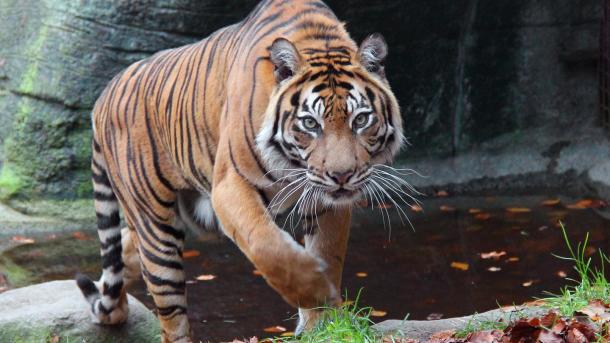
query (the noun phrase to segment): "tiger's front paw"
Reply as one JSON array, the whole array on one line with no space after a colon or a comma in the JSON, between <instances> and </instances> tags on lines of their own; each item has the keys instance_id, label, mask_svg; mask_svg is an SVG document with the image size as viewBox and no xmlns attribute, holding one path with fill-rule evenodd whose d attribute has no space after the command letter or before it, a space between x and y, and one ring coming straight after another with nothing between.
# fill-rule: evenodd
<instances>
[{"instance_id":1,"label":"tiger's front paw","mask_svg":"<svg viewBox=\"0 0 610 343\"><path fill-rule=\"evenodd\" d=\"M302 308L312 308L329 305L330 306L340 303L340 298L338 290L328 278L325 273L326 266L324 262L308 253L304 252L299 255L298 260L289 262L290 268L287 272L287 277L275 279L271 274L268 279L270 283L291 306Z\"/></svg>"}]
</instances>

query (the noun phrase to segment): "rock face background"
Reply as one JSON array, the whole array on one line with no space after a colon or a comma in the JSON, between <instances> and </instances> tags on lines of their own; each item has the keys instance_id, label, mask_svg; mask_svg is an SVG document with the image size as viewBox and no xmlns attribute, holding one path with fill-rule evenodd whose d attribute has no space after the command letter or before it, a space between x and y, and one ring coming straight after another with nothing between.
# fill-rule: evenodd
<instances>
[{"instance_id":1,"label":"rock face background","mask_svg":"<svg viewBox=\"0 0 610 343\"><path fill-rule=\"evenodd\" d=\"M371 32L383 32L392 50L386 70L403 109L406 131L412 145L405 153L404 158L457 156L499 137L508 142L519 139L533 128L558 128L568 136L573 128L598 126L596 103L597 95L596 67L602 2L597 0L421 0L401 1L327 0L329 4L346 23L354 38L359 41ZM53 0L0 0L0 199L14 196L68 198L87 196L91 191L89 179L90 132L89 113L96 98L110 78L127 65L160 50L196 41L220 27L241 20L258 1L238 0L110 0L67 1Z\"/></svg>"}]
</instances>

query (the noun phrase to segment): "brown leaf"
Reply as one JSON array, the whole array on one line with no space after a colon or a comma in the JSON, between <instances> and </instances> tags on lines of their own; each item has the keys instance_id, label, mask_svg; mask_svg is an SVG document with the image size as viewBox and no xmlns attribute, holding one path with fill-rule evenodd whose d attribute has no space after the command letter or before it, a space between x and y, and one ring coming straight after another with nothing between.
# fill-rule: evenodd
<instances>
[{"instance_id":1,"label":"brown leaf","mask_svg":"<svg viewBox=\"0 0 610 343\"><path fill-rule=\"evenodd\" d=\"M471 214L476 214L482 212L482 210L478 208L472 208L467 211Z\"/></svg>"},{"instance_id":2,"label":"brown leaf","mask_svg":"<svg viewBox=\"0 0 610 343\"><path fill-rule=\"evenodd\" d=\"M505 261L508 262L518 262L520 260L519 257L513 256L514 257L510 257Z\"/></svg>"},{"instance_id":3,"label":"brown leaf","mask_svg":"<svg viewBox=\"0 0 610 343\"><path fill-rule=\"evenodd\" d=\"M392 208L392 205L388 203L379 203L377 206L377 208L382 209L387 209Z\"/></svg>"},{"instance_id":4,"label":"brown leaf","mask_svg":"<svg viewBox=\"0 0 610 343\"><path fill-rule=\"evenodd\" d=\"M589 342L583 333L578 330L578 329L574 328L573 329L569 329L566 339L566 343L587 343Z\"/></svg>"},{"instance_id":5,"label":"brown leaf","mask_svg":"<svg viewBox=\"0 0 610 343\"><path fill-rule=\"evenodd\" d=\"M540 331L540 332L536 342L545 343L564 343L563 337L551 331L544 330Z\"/></svg>"},{"instance_id":6,"label":"brown leaf","mask_svg":"<svg viewBox=\"0 0 610 343\"><path fill-rule=\"evenodd\" d=\"M480 257L483 259L493 259L497 260L499 259L507 254L506 251L489 251L491 252L484 253L480 253Z\"/></svg>"},{"instance_id":7,"label":"brown leaf","mask_svg":"<svg viewBox=\"0 0 610 343\"><path fill-rule=\"evenodd\" d=\"M196 277L196 280L201 281L210 281L215 279L216 277L215 275L209 274L203 274Z\"/></svg>"},{"instance_id":8,"label":"brown leaf","mask_svg":"<svg viewBox=\"0 0 610 343\"><path fill-rule=\"evenodd\" d=\"M449 196L448 192L443 190L439 190L441 191L436 192L435 196L438 197L445 197Z\"/></svg>"},{"instance_id":9,"label":"brown leaf","mask_svg":"<svg viewBox=\"0 0 610 343\"><path fill-rule=\"evenodd\" d=\"M567 205L566 208L570 209L577 210L592 208L598 209L599 208L607 207L608 203L602 200L588 199L585 199L578 201L575 203Z\"/></svg>"},{"instance_id":10,"label":"brown leaf","mask_svg":"<svg viewBox=\"0 0 610 343\"><path fill-rule=\"evenodd\" d=\"M469 268L469 264L464 262L452 262L450 266L455 269L461 270L463 271L467 271Z\"/></svg>"},{"instance_id":11,"label":"brown leaf","mask_svg":"<svg viewBox=\"0 0 610 343\"><path fill-rule=\"evenodd\" d=\"M356 276L360 278L364 278L368 276L368 273L364 272L358 272L357 271Z\"/></svg>"},{"instance_id":12,"label":"brown leaf","mask_svg":"<svg viewBox=\"0 0 610 343\"><path fill-rule=\"evenodd\" d=\"M599 300L589 302L589 304L580 310L578 312L588 316L592 320L595 322L604 323L610 322L610 313L607 307L603 302Z\"/></svg>"},{"instance_id":13,"label":"brown leaf","mask_svg":"<svg viewBox=\"0 0 610 343\"><path fill-rule=\"evenodd\" d=\"M263 275L262 272L261 273L258 269L254 269L252 273L257 276L261 276Z\"/></svg>"},{"instance_id":14,"label":"brown leaf","mask_svg":"<svg viewBox=\"0 0 610 343\"><path fill-rule=\"evenodd\" d=\"M522 283L523 288L524 287L529 287L533 285L534 281L535 280L529 280Z\"/></svg>"},{"instance_id":15,"label":"brown leaf","mask_svg":"<svg viewBox=\"0 0 610 343\"><path fill-rule=\"evenodd\" d=\"M441 205L440 208L441 211L446 212L452 212L456 211L456 208L449 206L445 205Z\"/></svg>"},{"instance_id":16,"label":"brown leaf","mask_svg":"<svg viewBox=\"0 0 610 343\"><path fill-rule=\"evenodd\" d=\"M387 313L386 311L378 310L374 310L369 314L373 317L383 317L387 315Z\"/></svg>"},{"instance_id":17,"label":"brown leaf","mask_svg":"<svg viewBox=\"0 0 610 343\"><path fill-rule=\"evenodd\" d=\"M561 270L560 270L558 271L557 271L556 275L561 278L565 278L567 277L567 273L565 271Z\"/></svg>"},{"instance_id":18,"label":"brown leaf","mask_svg":"<svg viewBox=\"0 0 610 343\"><path fill-rule=\"evenodd\" d=\"M183 258L187 259L196 257L200 256L200 252L197 250L188 250L183 252Z\"/></svg>"},{"instance_id":19,"label":"brown leaf","mask_svg":"<svg viewBox=\"0 0 610 343\"><path fill-rule=\"evenodd\" d=\"M502 331L496 330L487 330L485 331L475 332L471 334L467 337L467 342L472 343L494 343L499 342L503 334Z\"/></svg>"},{"instance_id":20,"label":"brown leaf","mask_svg":"<svg viewBox=\"0 0 610 343\"><path fill-rule=\"evenodd\" d=\"M531 209L523 207L511 207L506 209L507 212L516 214L521 213L527 213L531 212Z\"/></svg>"},{"instance_id":21,"label":"brown leaf","mask_svg":"<svg viewBox=\"0 0 610 343\"><path fill-rule=\"evenodd\" d=\"M282 333L287 331L287 329L285 327L277 325L277 326L268 327L263 329L265 331L263 332L272 333Z\"/></svg>"},{"instance_id":22,"label":"brown leaf","mask_svg":"<svg viewBox=\"0 0 610 343\"><path fill-rule=\"evenodd\" d=\"M544 206L554 206L558 205L561 201L559 198L555 198L553 199L548 199L541 202L541 205Z\"/></svg>"},{"instance_id":23,"label":"brown leaf","mask_svg":"<svg viewBox=\"0 0 610 343\"><path fill-rule=\"evenodd\" d=\"M25 244L31 244L35 243L35 241L34 239L18 235L12 237L11 240L12 241L16 243Z\"/></svg>"},{"instance_id":24,"label":"brown leaf","mask_svg":"<svg viewBox=\"0 0 610 343\"><path fill-rule=\"evenodd\" d=\"M72 234L72 235L75 239L83 241L89 239L89 237L82 232L81 231L77 231L73 233Z\"/></svg>"},{"instance_id":25,"label":"brown leaf","mask_svg":"<svg viewBox=\"0 0 610 343\"><path fill-rule=\"evenodd\" d=\"M454 336L455 332L456 331L450 330L446 330L444 331L436 332L430 336L428 341L426 342L433 343L438 343L447 342Z\"/></svg>"},{"instance_id":26,"label":"brown leaf","mask_svg":"<svg viewBox=\"0 0 610 343\"><path fill-rule=\"evenodd\" d=\"M491 215L488 213L483 212L475 215L475 219L480 220L487 220L491 218Z\"/></svg>"},{"instance_id":27,"label":"brown leaf","mask_svg":"<svg viewBox=\"0 0 610 343\"><path fill-rule=\"evenodd\" d=\"M423 208L419 205L411 205L410 207L413 212L422 212L423 210Z\"/></svg>"}]
</instances>

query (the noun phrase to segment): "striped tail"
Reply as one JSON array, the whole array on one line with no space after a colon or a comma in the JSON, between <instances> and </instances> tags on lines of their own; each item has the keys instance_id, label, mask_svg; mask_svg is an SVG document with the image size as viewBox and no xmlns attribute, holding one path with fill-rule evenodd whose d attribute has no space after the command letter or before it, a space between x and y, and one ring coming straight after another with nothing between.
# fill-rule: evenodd
<instances>
[{"instance_id":1,"label":"striped tail","mask_svg":"<svg viewBox=\"0 0 610 343\"><path fill-rule=\"evenodd\" d=\"M81 274L76 277L77 284L91 307L91 312L94 322L102 324L118 324L124 322L127 318L128 309L126 293L124 289L121 232L118 202L116 196L113 191L107 173L104 160L101 154L99 144L94 140L94 147L92 165L94 199L97 221L98 234L100 241L103 272L101 278L98 282L94 282L86 276Z\"/></svg>"}]
</instances>

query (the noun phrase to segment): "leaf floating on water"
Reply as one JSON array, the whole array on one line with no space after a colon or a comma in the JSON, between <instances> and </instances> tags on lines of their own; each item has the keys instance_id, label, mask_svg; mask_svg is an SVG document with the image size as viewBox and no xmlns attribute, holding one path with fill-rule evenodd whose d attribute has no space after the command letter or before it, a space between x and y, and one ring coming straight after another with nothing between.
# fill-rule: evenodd
<instances>
[{"instance_id":1,"label":"leaf floating on water","mask_svg":"<svg viewBox=\"0 0 610 343\"><path fill-rule=\"evenodd\" d=\"M608 203L606 201L594 199L582 199L584 200L580 200L575 203L567 205L566 208L571 209L577 209L575 210L592 208L594 209L603 208L608 206Z\"/></svg>"},{"instance_id":2,"label":"leaf floating on water","mask_svg":"<svg viewBox=\"0 0 610 343\"><path fill-rule=\"evenodd\" d=\"M13 236L11 239L12 242L23 244L31 244L35 243L35 241L34 239L18 235L17 236Z\"/></svg>"},{"instance_id":3,"label":"leaf floating on water","mask_svg":"<svg viewBox=\"0 0 610 343\"><path fill-rule=\"evenodd\" d=\"M388 203L381 203L377 205L377 208L382 209L387 209L392 208L392 205Z\"/></svg>"},{"instance_id":4,"label":"leaf floating on water","mask_svg":"<svg viewBox=\"0 0 610 343\"><path fill-rule=\"evenodd\" d=\"M285 327L277 325L277 326L268 327L263 329L265 331L263 332L272 333L282 333L287 331L287 329Z\"/></svg>"},{"instance_id":5,"label":"leaf floating on water","mask_svg":"<svg viewBox=\"0 0 610 343\"><path fill-rule=\"evenodd\" d=\"M506 260L508 262L517 262L521 259L518 257L514 257L516 256L512 257L511 257Z\"/></svg>"},{"instance_id":6,"label":"leaf floating on water","mask_svg":"<svg viewBox=\"0 0 610 343\"><path fill-rule=\"evenodd\" d=\"M487 220L491 218L491 215L488 213L483 212L475 215L475 219L480 220Z\"/></svg>"},{"instance_id":7,"label":"leaf floating on water","mask_svg":"<svg viewBox=\"0 0 610 343\"><path fill-rule=\"evenodd\" d=\"M196 280L203 281L210 281L215 279L216 277L215 275L209 274L203 274L196 277Z\"/></svg>"},{"instance_id":8,"label":"leaf floating on water","mask_svg":"<svg viewBox=\"0 0 610 343\"><path fill-rule=\"evenodd\" d=\"M295 336L295 333L291 331L286 331L288 332L285 332L281 334L280 333L280 337L291 337Z\"/></svg>"},{"instance_id":9,"label":"leaf floating on water","mask_svg":"<svg viewBox=\"0 0 610 343\"><path fill-rule=\"evenodd\" d=\"M521 213L527 213L531 212L531 210L530 208L520 207L511 207L506 209L507 212L516 214Z\"/></svg>"},{"instance_id":10,"label":"leaf floating on water","mask_svg":"<svg viewBox=\"0 0 610 343\"><path fill-rule=\"evenodd\" d=\"M469 264L464 262L452 262L450 266L455 269L461 270L463 271L467 271L469 268Z\"/></svg>"},{"instance_id":11,"label":"leaf floating on water","mask_svg":"<svg viewBox=\"0 0 610 343\"><path fill-rule=\"evenodd\" d=\"M560 204L561 200L559 198L556 198L552 199L548 199L541 202L541 205L544 206L555 206L559 204Z\"/></svg>"},{"instance_id":12,"label":"leaf floating on water","mask_svg":"<svg viewBox=\"0 0 610 343\"><path fill-rule=\"evenodd\" d=\"M446 212L452 212L456 211L456 208L449 206L445 205L441 205L440 208L441 211Z\"/></svg>"},{"instance_id":13,"label":"leaf floating on water","mask_svg":"<svg viewBox=\"0 0 610 343\"><path fill-rule=\"evenodd\" d=\"M387 315L387 313L386 311L378 310L374 310L369 314L373 317L383 317Z\"/></svg>"},{"instance_id":14,"label":"leaf floating on water","mask_svg":"<svg viewBox=\"0 0 610 343\"><path fill-rule=\"evenodd\" d=\"M476 214L482 212L482 210L478 208L472 208L467 211L471 214Z\"/></svg>"},{"instance_id":15,"label":"leaf floating on water","mask_svg":"<svg viewBox=\"0 0 610 343\"><path fill-rule=\"evenodd\" d=\"M492 266L487 269L487 270L491 272L498 272L502 270L500 267Z\"/></svg>"},{"instance_id":16,"label":"leaf floating on water","mask_svg":"<svg viewBox=\"0 0 610 343\"><path fill-rule=\"evenodd\" d=\"M72 234L72 235L75 239L83 241L89 239L89 237L82 232L81 231L77 231L73 233Z\"/></svg>"},{"instance_id":17,"label":"leaf floating on water","mask_svg":"<svg viewBox=\"0 0 610 343\"><path fill-rule=\"evenodd\" d=\"M557 276L561 278L565 278L567 277L567 273L565 271L561 270L560 270L557 273L556 272Z\"/></svg>"},{"instance_id":18,"label":"leaf floating on water","mask_svg":"<svg viewBox=\"0 0 610 343\"><path fill-rule=\"evenodd\" d=\"M447 197L449 196L448 192L444 190L439 190L441 191L436 192L435 196L438 197Z\"/></svg>"},{"instance_id":19,"label":"leaf floating on water","mask_svg":"<svg viewBox=\"0 0 610 343\"><path fill-rule=\"evenodd\" d=\"M480 253L480 257L483 259L493 259L497 260L506 255L507 254L506 251L491 251L487 253Z\"/></svg>"},{"instance_id":20,"label":"leaf floating on water","mask_svg":"<svg viewBox=\"0 0 610 343\"><path fill-rule=\"evenodd\" d=\"M252 274L257 276L261 276L263 275L262 272L257 269L253 270Z\"/></svg>"},{"instance_id":21,"label":"leaf floating on water","mask_svg":"<svg viewBox=\"0 0 610 343\"><path fill-rule=\"evenodd\" d=\"M356 276L360 278L364 278L368 276L368 273L364 272L358 272L357 271Z\"/></svg>"},{"instance_id":22,"label":"leaf floating on water","mask_svg":"<svg viewBox=\"0 0 610 343\"><path fill-rule=\"evenodd\" d=\"M188 258L192 258L200 256L200 252L197 250L188 250L183 252L183 258L188 259Z\"/></svg>"},{"instance_id":23,"label":"leaf floating on water","mask_svg":"<svg viewBox=\"0 0 610 343\"><path fill-rule=\"evenodd\" d=\"M533 285L534 281L533 280L529 280L527 281L522 283L522 286L525 287L529 287Z\"/></svg>"},{"instance_id":24,"label":"leaf floating on water","mask_svg":"<svg viewBox=\"0 0 610 343\"><path fill-rule=\"evenodd\" d=\"M419 205L411 205L410 207L413 212L423 212L423 208Z\"/></svg>"}]
</instances>

